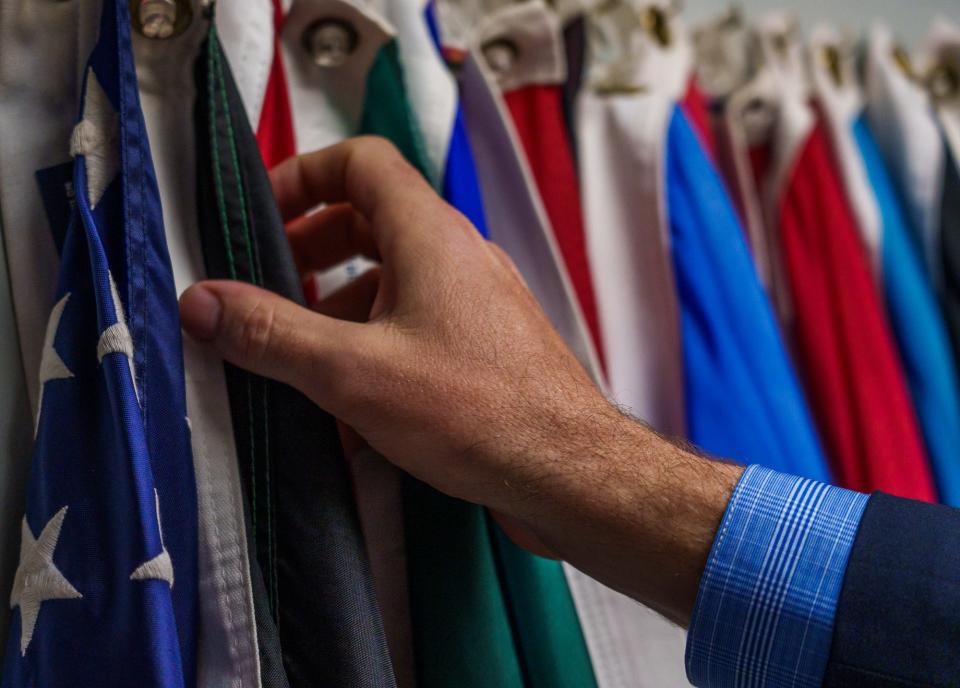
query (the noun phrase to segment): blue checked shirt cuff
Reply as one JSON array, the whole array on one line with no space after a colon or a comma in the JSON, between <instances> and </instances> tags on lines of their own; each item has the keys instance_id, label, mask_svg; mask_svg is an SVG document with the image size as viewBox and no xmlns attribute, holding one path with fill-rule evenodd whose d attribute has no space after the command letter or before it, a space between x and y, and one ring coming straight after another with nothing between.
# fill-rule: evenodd
<instances>
[{"instance_id":1,"label":"blue checked shirt cuff","mask_svg":"<svg viewBox=\"0 0 960 688\"><path fill-rule=\"evenodd\" d=\"M822 684L830 652L834 618L847 563L868 496L810 480L783 474L752 465L744 473L731 498L704 570L687 640L686 667L690 682L703 688L749 687L816 687Z\"/></svg>"}]
</instances>

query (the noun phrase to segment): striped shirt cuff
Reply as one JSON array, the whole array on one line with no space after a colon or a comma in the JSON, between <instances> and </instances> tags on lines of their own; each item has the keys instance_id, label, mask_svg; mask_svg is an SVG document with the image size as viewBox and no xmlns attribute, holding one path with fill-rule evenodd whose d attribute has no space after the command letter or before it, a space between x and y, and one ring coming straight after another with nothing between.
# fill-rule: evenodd
<instances>
[{"instance_id":1,"label":"striped shirt cuff","mask_svg":"<svg viewBox=\"0 0 960 688\"><path fill-rule=\"evenodd\" d=\"M731 498L704 570L687 640L686 667L690 682L703 688L719 688L749 686L796 687L821 686L830 653L834 618L846 566L868 496L810 480L783 474L752 465L744 473Z\"/></svg>"}]
</instances>

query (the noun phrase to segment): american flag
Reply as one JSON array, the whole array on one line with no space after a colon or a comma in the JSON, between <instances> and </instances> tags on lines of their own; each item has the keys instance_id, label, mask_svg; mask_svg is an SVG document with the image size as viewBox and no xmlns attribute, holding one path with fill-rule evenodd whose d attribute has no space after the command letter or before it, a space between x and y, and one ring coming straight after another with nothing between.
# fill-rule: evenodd
<instances>
[{"instance_id":1,"label":"american flag","mask_svg":"<svg viewBox=\"0 0 960 688\"><path fill-rule=\"evenodd\" d=\"M104 0L99 37L85 70L79 120L72 137L75 201L62 251L56 302L52 307L42 355L36 439L22 533L20 561L10 599L13 615L2 680L2 687L175 687L195 685L197 606L197 503L184 389L182 351L175 290L133 62L127 0Z\"/></svg>"}]
</instances>

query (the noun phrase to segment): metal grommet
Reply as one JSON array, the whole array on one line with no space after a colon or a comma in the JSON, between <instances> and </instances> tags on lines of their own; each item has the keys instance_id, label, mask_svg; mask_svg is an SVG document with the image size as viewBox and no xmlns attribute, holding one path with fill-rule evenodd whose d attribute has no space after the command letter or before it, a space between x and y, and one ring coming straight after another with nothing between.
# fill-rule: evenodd
<instances>
[{"instance_id":1,"label":"metal grommet","mask_svg":"<svg viewBox=\"0 0 960 688\"><path fill-rule=\"evenodd\" d=\"M843 87L843 77L842 64L840 49L835 45L824 45L821 52L821 57L824 66L833 82L834 86L839 87Z\"/></svg>"},{"instance_id":2,"label":"metal grommet","mask_svg":"<svg viewBox=\"0 0 960 688\"><path fill-rule=\"evenodd\" d=\"M895 45L892 50L891 55L894 62L905 75L912 79L915 78L915 74L910 56L904 48L899 45Z\"/></svg>"},{"instance_id":3,"label":"metal grommet","mask_svg":"<svg viewBox=\"0 0 960 688\"><path fill-rule=\"evenodd\" d=\"M319 20L311 24L305 31L303 35L303 42L305 50L309 53L314 63L319 67L330 68L342 66L356 49L359 42L359 37L355 28L349 23L343 20L327 18Z\"/></svg>"},{"instance_id":4,"label":"metal grommet","mask_svg":"<svg viewBox=\"0 0 960 688\"><path fill-rule=\"evenodd\" d=\"M672 42L672 34L668 17L666 12L661 8L657 6L648 6L642 10L640 18L643 29L662 47L668 47Z\"/></svg>"},{"instance_id":5,"label":"metal grommet","mask_svg":"<svg viewBox=\"0 0 960 688\"><path fill-rule=\"evenodd\" d=\"M740 113L741 126L745 134L748 145L753 146L758 145L764 141L776 120L776 110L774 105L762 97L754 96L746 103Z\"/></svg>"},{"instance_id":6,"label":"metal grommet","mask_svg":"<svg viewBox=\"0 0 960 688\"><path fill-rule=\"evenodd\" d=\"M519 50L516 44L511 40L504 38L500 38L491 40L483 44L481 48L485 59L491 70L496 74L503 74L512 68L516 61L519 55Z\"/></svg>"},{"instance_id":7,"label":"metal grommet","mask_svg":"<svg viewBox=\"0 0 960 688\"><path fill-rule=\"evenodd\" d=\"M932 70L927 79L927 87L934 100L939 101L945 101L955 98L960 92L960 73L957 69L950 65L944 64L939 64Z\"/></svg>"},{"instance_id":8,"label":"metal grommet","mask_svg":"<svg viewBox=\"0 0 960 688\"><path fill-rule=\"evenodd\" d=\"M785 32L777 32L771 36L771 43L775 52L782 58L786 57L790 44L790 37L788 33L784 31Z\"/></svg>"},{"instance_id":9,"label":"metal grommet","mask_svg":"<svg viewBox=\"0 0 960 688\"><path fill-rule=\"evenodd\" d=\"M166 39L181 34L189 25L192 20L193 11L189 0L130 0L130 10L132 22L136 31L145 37L153 39Z\"/></svg>"}]
</instances>

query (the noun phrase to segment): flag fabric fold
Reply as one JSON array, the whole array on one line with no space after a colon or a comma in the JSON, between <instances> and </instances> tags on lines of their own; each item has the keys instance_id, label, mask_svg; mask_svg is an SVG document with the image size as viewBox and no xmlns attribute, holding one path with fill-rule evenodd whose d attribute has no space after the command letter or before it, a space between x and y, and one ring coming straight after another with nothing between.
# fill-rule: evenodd
<instances>
[{"instance_id":1,"label":"flag fabric fold","mask_svg":"<svg viewBox=\"0 0 960 688\"><path fill-rule=\"evenodd\" d=\"M73 156L75 200L65 233L58 287L43 345L36 441L22 529L21 555L10 601L14 612L2 682L4 688L41 685L181 687L195 685L197 602L197 503L184 390L182 352L176 296L133 61L127 4L121 0L107 0L103 6L100 34L85 70L80 117L70 142Z\"/></svg>"}]
</instances>

